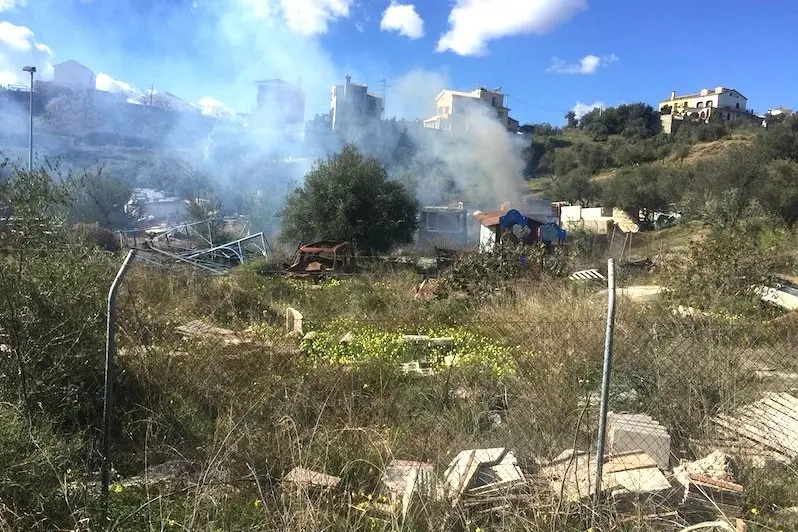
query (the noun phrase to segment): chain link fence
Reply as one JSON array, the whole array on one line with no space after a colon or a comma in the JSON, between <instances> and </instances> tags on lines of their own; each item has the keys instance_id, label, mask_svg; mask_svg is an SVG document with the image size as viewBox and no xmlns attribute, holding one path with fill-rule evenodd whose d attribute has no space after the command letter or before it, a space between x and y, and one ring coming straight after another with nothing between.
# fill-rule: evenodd
<instances>
[{"instance_id":1,"label":"chain link fence","mask_svg":"<svg viewBox=\"0 0 798 532\"><path fill-rule=\"evenodd\" d=\"M152 518L156 499L163 517L191 530L216 522L258 529L427 530L679 530L698 522L714 522L717 529L785 530L797 524L793 511L798 504L798 370L795 323L783 318L760 323L724 321L685 310L653 311L619 291L610 377L605 445L598 499L596 454L599 425L607 294L593 281L545 287L546 281L513 282L475 307L453 294L442 299L418 289L418 277L400 272L343 279L272 279L264 283L249 277L202 279L184 274L179 281L152 270L136 273L121 293L119 355L125 405L114 424L116 487L151 490L145 506L127 506L112 494L112 516L121 527ZM186 298L181 313L151 303L165 299ZM187 482L179 491L161 491L177 478ZM125 375L135 375L135 386L125 388Z\"/></svg>"}]
</instances>

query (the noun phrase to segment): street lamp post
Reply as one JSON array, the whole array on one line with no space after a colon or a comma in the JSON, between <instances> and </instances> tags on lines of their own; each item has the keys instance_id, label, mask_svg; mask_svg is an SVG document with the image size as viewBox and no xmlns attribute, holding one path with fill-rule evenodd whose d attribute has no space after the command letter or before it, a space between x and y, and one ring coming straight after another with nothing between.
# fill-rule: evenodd
<instances>
[{"instance_id":1,"label":"street lamp post","mask_svg":"<svg viewBox=\"0 0 798 532\"><path fill-rule=\"evenodd\" d=\"M36 66L25 66L23 69L24 72L30 72L30 90L29 94L30 98L29 111L29 154L28 169L31 173L33 166L33 101L34 79L34 75L36 72Z\"/></svg>"}]
</instances>

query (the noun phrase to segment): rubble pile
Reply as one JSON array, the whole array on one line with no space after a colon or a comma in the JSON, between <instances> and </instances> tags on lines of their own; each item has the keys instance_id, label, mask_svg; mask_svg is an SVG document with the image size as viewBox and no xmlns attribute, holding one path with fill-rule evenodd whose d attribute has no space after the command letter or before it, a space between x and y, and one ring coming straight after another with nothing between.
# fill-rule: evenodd
<instances>
[{"instance_id":1,"label":"rubble pile","mask_svg":"<svg viewBox=\"0 0 798 532\"><path fill-rule=\"evenodd\" d=\"M742 516L745 489L736 476L735 457L721 449L714 449L705 456L692 461L682 461L671 468L671 437L665 427L646 414L610 413L608 417L607 453L603 458L600 492L619 514L631 518L677 520L684 523L721 522L728 526ZM542 486L549 494L549 506L540 506L541 511L550 510L552 500L579 506L591 503L595 492L597 471L595 454L582 450L569 449L548 462L529 457L534 470L522 467L515 452L502 447L465 450L457 453L439 477L435 464L405 460L392 460L382 473L379 494L368 510L404 521L416 500L442 501L473 514L499 514L525 507L538 509L531 487ZM734 416L719 416L714 420L719 428L736 435L741 445L736 448L745 459L745 444L766 448L783 460L798 456L798 446L790 423L798 422L798 399L788 394L771 394L738 410ZM341 480L324 474L304 471L302 477L307 485L337 489ZM285 480L296 485L298 473L294 469Z\"/></svg>"}]
</instances>

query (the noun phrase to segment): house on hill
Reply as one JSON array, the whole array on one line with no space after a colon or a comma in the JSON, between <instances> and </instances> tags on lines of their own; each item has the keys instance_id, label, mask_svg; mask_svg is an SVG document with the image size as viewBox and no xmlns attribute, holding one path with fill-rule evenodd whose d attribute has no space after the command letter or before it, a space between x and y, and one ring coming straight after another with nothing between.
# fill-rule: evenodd
<instances>
[{"instance_id":1,"label":"house on hill","mask_svg":"<svg viewBox=\"0 0 798 532\"><path fill-rule=\"evenodd\" d=\"M440 92L436 97L436 103L437 115L424 120L424 128L444 130L468 130L476 126L474 119L474 112L492 114L510 133L517 133L519 129L519 122L508 115L510 110L506 105L506 95L502 93L500 89L491 90L481 87L469 92L458 91L446 89Z\"/></svg>"},{"instance_id":2,"label":"house on hill","mask_svg":"<svg viewBox=\"0 0 798 532\"><path fill-rule=\"evenodd\" d=\"M742 118L752 120L761 120L753 111L747 108L748 99L736 89L719 86L713 89L703 89L697 93L682 95L677 95L676 91L672 91L670 98L659 102L659 108L664 132L671 134L682 120L689 119L705 122L712 120L720 120L727 121Z\"/></svg>"},{"instance_id":3,"label":"house on hill","mask_svg":"<svg viewBox=\"0 0 798 532\"><path fill-rule=\"evenodd\" d=\"M93 71L84 65L74 60L67 60L67 61L54 65L54 74L53 83L58 86L68 87L74 90L96 90L96 76Z\"/></svg>"}]
</instances>

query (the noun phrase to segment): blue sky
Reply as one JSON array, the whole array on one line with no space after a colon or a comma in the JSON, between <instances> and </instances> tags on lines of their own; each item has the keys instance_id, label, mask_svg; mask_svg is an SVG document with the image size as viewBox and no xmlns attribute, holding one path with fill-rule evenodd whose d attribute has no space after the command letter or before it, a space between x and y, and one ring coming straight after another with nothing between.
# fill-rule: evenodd
<instances>
[{"instance_id":1,"label":"blue sky","mask_svg":"<svg viewBox=\"0 0 798 532\"><path fill-rule=\"evenodd\" d=\"M798 3L793 0L729 0L708 4L676 0L666 3L647 0L395 0L264 0L0 0L0 73L0 85L18 81L18 70L26 63L45 67L72 58L109 77L139 87L168 91L194 103L209 96L244 112L254 104L256 79L279 77L295 82L300 77L307 94L307 117L326 111L330 84L341 82L347 73L379 93L379 80L388 80L387 114L416 119L429 111L434 94L443 86L459 90L501 86L508 95L512 114L522 122L548 121L559 125L565 112L580 103L584 105L643 101L654 104L676 90L683 93L720 85L736 88L749 98L749 106L761 113L776 105L798 108L798 70L793 67L798 45L793 29L798 23Z\"/></svg>"}]
</instances>

